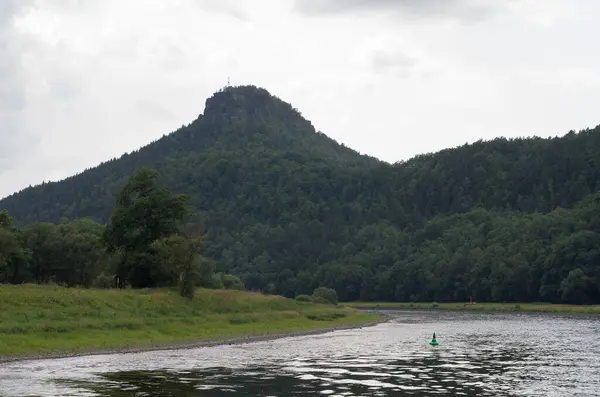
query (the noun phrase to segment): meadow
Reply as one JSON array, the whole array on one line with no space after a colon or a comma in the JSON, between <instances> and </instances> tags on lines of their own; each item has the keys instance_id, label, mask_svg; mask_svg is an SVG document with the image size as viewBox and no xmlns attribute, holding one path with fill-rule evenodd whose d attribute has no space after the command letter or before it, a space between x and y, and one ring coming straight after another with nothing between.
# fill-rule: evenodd
<instances>
[{"instance_id":1,"label":"meadow","mask_svg":"<svg viewBox=\"0 0 600 397\"><path fill-rule=\"evenodd\" d=\"M176 342L218 341L231 338L299 332L365 324L379 320L381 316L347 307L301 302L276 296L233 290L198 289L194 298L190 300L179 296L176 290L165 289L123 290L71 288L45 285L0 285L0 357L59 355L77 352L89 352L136 347L149 348L169 345Z\"/></svg>"}]
</instances>

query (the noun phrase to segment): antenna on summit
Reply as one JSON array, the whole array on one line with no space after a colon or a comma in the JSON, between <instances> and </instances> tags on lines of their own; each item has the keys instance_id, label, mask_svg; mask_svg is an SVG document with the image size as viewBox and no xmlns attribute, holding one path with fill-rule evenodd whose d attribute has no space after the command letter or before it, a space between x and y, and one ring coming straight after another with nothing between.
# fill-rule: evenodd
<instances>
[{"instance_id":1,"label":"antenna on summit","mask_svg":"<svg viewBox=\"0 0 600 397\"><path fill-rule=\"evenodd\" d=\"M230 87L230 79L228 76L227 82L227 86Z\"/></svg>"}]
</instances>

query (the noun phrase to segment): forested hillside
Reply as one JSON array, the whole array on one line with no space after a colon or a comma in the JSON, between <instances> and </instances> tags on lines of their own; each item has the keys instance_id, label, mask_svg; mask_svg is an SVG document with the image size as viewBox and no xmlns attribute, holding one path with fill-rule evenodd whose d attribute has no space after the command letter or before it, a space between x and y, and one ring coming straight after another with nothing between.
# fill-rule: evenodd
<instances>
[{"instance_id":1,"label":"forested hillside","mask_svg":"<svg viewBox=\"0 0 600 397\"><path fill-rule=\"evenodd\" d=\"M335 287L341 300L463 300L472 295L478 300L600 302L600 238L597 217L600 207L594 199L600 180L600 127L551 139L496 139L425 155L392 165L364 156L320 134L291 106L259 88L248 86L223 89L207 100L204 113L190 124L145 147L63 181L28 188L0 201L0 208L7 209L18 225L87 217L103 224L108 221L115 202L113 194L136 168L145 165L158 170L163 185L177 193L188 194L208 233L204 255L215 260L220 271L242 276L247 288L293 296L312 292L318 286Z\"/></svg>"}]
</instances>

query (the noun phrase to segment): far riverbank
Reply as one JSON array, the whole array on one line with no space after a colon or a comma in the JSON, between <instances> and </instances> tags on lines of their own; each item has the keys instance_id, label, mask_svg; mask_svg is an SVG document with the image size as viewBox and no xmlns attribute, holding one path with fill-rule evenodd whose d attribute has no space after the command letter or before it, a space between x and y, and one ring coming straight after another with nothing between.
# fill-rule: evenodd
<instances>
[{"instance_id":1,"label":"far riverbank","mask_svg":"<svg viewBox=\"0 0 600 397\"><path fill-rule=\"evenodd\" d=\"M539 303L493 303L479 302L472 304L461 302L447 303L425 302L417 302L413 303L403 302L345 302L345 306L358 309L401 310L457 310L480 311L515 312L541 312L554 313L577 314L588 314L600 315L600 305L573 305L561 304Z\"/></svg>"}]
</instances>

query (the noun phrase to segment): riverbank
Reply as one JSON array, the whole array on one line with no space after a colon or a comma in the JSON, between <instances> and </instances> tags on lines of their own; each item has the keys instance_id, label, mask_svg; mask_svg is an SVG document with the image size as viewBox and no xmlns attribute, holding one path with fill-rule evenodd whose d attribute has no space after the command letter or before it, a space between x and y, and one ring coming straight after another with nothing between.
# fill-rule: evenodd
<instances>
[{"instance_id":1,"label":"riverbank","mask_svg":"<svg viewBox=\"0 0 600 397\"><path fill-rule=\"evenodd\" d=\"M339 329L356 328L382 322L383 316L347 307L300 302L280 297L240 291L198 289L195 298L191 301L178 296L176 291L165 289L133 290L102 290L30 285L8 286L4 285L0 287L0 361L20 359L62 357L78 355L116 353L208 346L217 344L242 343L281 337L320 333Z\"/></svg>"},{"instance_id":2,"label":"riverbank","mask_svg":"<svg viewBox=\"0 0 600 397\"><path fill-rule=\"evenodd\" d=\"M422 302L409 303L397 302L349 302L342 305L352 308L361 309L400 310L408 310L412 309L419 310L450 310L473 311L512 312L543 312L554 313L577 314L593 314L600 315L600 305L572 305L560 304L538 303L485 303L465 304L464 302L448 303Z\"/></svg>"},{"instance_id":3,"label":"riverbank","mask_svg":"<svg viewBox=\"0 0 600 397\"><path fill-rule=\"evenodd\" d=\"M318 335L336 331L365 328L381 324L388 319L384 316L380 316L377 320L353 325L340 325L324 328L301 331L290 331L282 333L268 333L253 335L240 336L233 338L186 342L174 342L156 345L141 345L119 348L101 349L77 351L34 354L11 356L0 356L0 364L10 362L29 360L54 359L95 355L138 353L151 351L191 349L197 348L230 345L234 345L274 340L278 339L305 336Z\"/></svg>"}]
</instances>

